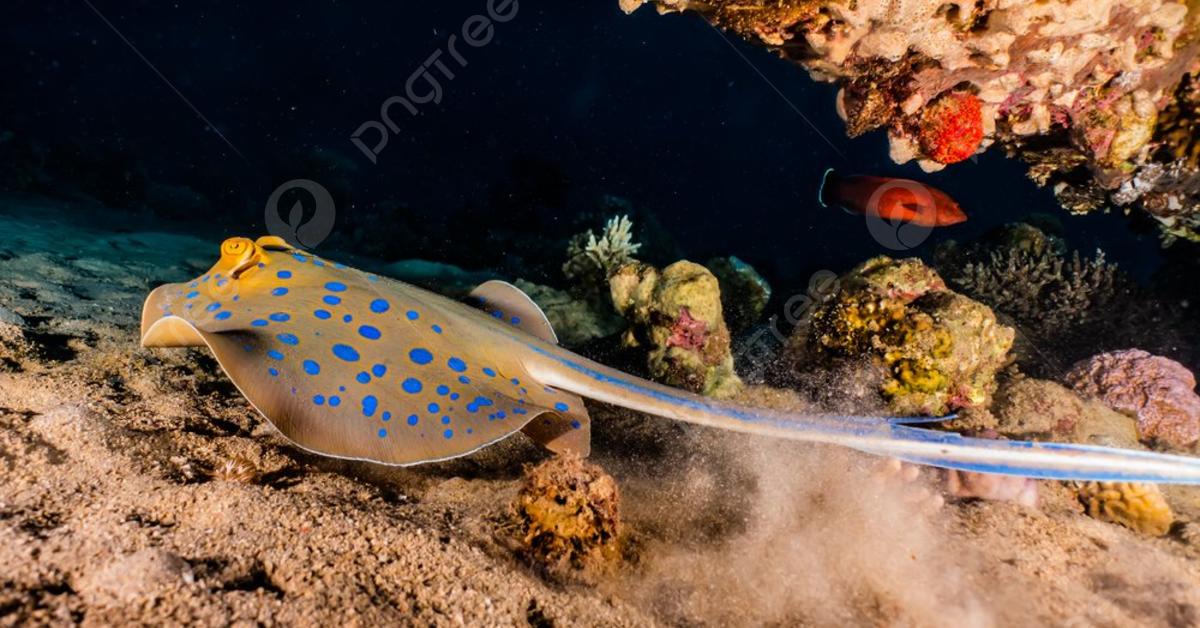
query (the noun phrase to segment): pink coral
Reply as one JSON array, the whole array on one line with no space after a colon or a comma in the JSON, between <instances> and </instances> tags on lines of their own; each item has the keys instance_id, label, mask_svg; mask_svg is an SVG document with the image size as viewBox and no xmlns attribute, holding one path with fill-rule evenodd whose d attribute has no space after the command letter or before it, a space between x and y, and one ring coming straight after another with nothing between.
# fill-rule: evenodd
<instances>
[{"instance_id":1,"label":"pink coral","mask_svg":"<svg viewBox=\"0 0 1200 628\"><path fill-rule=\"evenodd\" d=\"M1126 350L1097 355L1074 366L1067 376L1068 382L1078 391L1098 398L1115 410L1136 414L1140 437L1147 441L1156 441L1175 447L1192 447L1200 438L1200 398L1195 391L1196 381L1194 375L1181 363L1140 350Z\"/></svg>"},{"instance_id":2,"label":"pink coral","mask_svg":"<svg viewBox=\"0 0 1200 628\"><path fill-rule=\"evenodd\" d=\"M707 340L707 322L692 317L688 307L682 307L678 318L672 330L672 334L667 342L668 346L676 346L691 350L697 350L702 348Z\"/></svg>"}]
</instances>

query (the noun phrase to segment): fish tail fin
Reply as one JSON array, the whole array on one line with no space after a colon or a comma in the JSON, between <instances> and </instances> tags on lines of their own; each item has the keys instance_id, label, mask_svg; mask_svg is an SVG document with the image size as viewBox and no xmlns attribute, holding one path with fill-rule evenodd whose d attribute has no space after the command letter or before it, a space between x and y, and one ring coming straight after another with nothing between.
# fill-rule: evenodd
<instances>
[{"instance_id":1,"label":"fish tail fin","mask_svg":"<svg viewBox=\"0 0 1200 628\"><path fill-rule=\"evenodd\" d=\"M831 167L832 168L827 168L822 176L821 183L818 192L818 201L822 207L829 207L829 204L826 202L825 197L826 186L829 184L832 177L836 177L835 169Z\"/></svg>"},{"instance_id":2,"label":"fish tail fin","mask_svg":"<svg viewBox=\"0 0 1200 628\"><path fill-rule=\"evenodd\" d=\"M975 438L905 425L906 421L871 417L785 413L711 399L637 378L555 348L531 347L541 358L527 365L534 376L545 385L637 411L695 424L751 434L844 446L875 455L894 457L920 464L951 469L1053 480L1112 481L1200 484L1200 458L1087 445Z\"/></svg>"}]
</instances>

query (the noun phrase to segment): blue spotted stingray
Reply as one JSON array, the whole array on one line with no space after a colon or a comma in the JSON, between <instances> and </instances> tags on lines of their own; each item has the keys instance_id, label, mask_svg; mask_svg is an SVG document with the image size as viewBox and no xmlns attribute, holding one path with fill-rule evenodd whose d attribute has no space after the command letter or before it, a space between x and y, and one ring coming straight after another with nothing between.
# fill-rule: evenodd
<instances>
[{"instance_id":1,"label":"blue spotted stingray","mask_svg":"<svg viewBox=\"0 0 1200 628\"><path fill-rule=\"evenodd\" d=\"M659 416L739 432L838 445L937 467L1050 479L1200 483L1200 458L1085 445L980 439L913 426L915 419L784 413L710 399L633 377L562 349L542 311L522 292L505 282L488 281L472 293L481 309L396 281L330 262L268 236L257 239L233 238L222 243L220 259L206 274L189 283L161 285L147 297L142 316L142 345L149 347L207 346L240 391L263 416L297 446L324 455L405 466L463 456L520 431L552 451L589 454L590 421L581 396Z\"/></svg>"}]
</instances>

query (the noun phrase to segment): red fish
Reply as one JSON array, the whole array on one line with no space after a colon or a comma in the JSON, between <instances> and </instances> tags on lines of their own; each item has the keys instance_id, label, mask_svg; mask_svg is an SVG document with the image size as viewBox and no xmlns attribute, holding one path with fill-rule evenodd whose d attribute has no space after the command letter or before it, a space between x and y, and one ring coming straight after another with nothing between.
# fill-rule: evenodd
<instances>
[{"instance_id":1,"label":"red fish","mask_svg":"<svg viewBox=\"0 0 1200 628\"><path fill-rule=\"evenodd\" d=\"M905 222L927 227L938 227L958 224L967 220L966 214L954 200L942 191L914 180L860 175L838 176L832 168L825 173L819 193L819 200L823 206L838 206L848 212Z\"/></svg>"}]
</instances>

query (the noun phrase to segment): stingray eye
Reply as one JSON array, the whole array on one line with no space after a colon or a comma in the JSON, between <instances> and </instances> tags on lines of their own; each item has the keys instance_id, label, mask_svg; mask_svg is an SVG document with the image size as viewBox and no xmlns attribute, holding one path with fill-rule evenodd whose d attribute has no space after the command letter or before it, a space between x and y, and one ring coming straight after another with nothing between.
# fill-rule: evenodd
<instances>
[{"instance_id":1,"label":"stingray eye","mask_svg":"<svg viewBox=\"0 0 1200 628\"><path fill-rule=\"evenodd\" d=\"M238 237L228 239L221 244L222 263L231 268L230 275L235 279L257 262L260 252L253 242L247 238Z\"/></svg>"}]
</instances>

